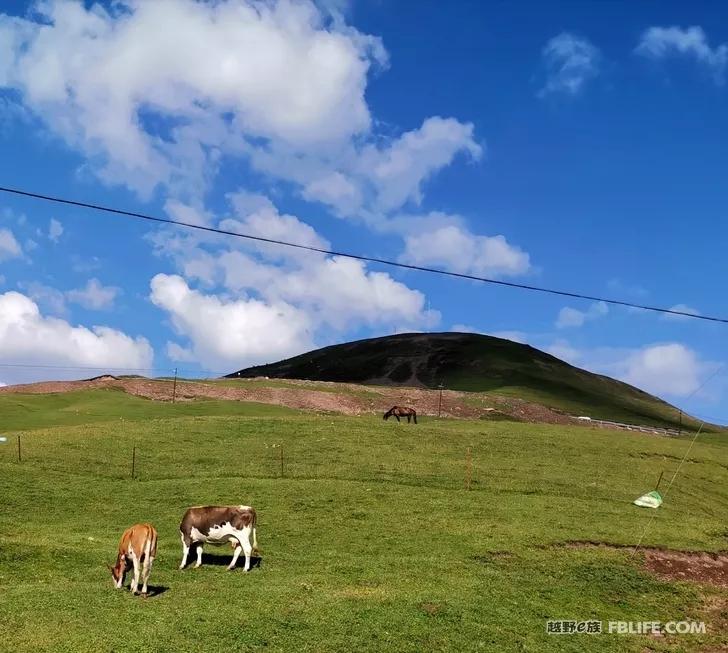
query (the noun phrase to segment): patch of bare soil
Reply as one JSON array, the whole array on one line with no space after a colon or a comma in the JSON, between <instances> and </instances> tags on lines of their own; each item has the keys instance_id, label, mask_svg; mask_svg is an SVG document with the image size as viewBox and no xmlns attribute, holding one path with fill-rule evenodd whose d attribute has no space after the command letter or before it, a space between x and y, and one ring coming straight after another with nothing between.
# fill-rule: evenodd
<instances>
[{"instance_id":1,"label":"patch of bare soil","mask_svg":"<svg viewBox=\"0 0 728 653\"><path fill-rule=\"evenodd\" d=\"M720 587L728 588L728 553L685 552L664 550L648 550L644 552L645 567L660 577L671 580L682 580Z\"/></svg>"},{"instance_id":2,"label":"patch of bare soil","mask_svg":"<svg viewBox=\"0 0 728 653\"><path fill-rule=\"evenodd\" d=\"M573 423L568 417L543 406L516 399L489 394L481 407L468 400L473 397L468 393L446 390L442 392L442 404L438 391L423 388L394 386L365 386L353 384L289 380L282 387L271 381L270 387L260 383L261 379L252 379L255 383L249 383L247 379L241 379L232 384L177 381L176 400L213 399L257 402L287 406L292 408L357 415L383 412L395 405L411 406L421 415L437 415L439 410L443 416L471 419L503 417L517 421L562 424ZM118 389L133 395L156 401L172 401L173 382L169 380L138 378L117 378L109 374L82 381L53 381L11 386L0 388L0 393L27 393L38 394L59 393L89 389L110 388Z\"/></svg>"},{"instance_id":3,"label":"patch of bare soil","mask_svg":"<svg viewBox=\"0 0 728 653\"><path fill-rule=\"evenodd\" d=\"M690 551L683 551L657 548L641 547L637 552L642 558L644 567L659 577L667 580L680 581L688 581L715 587L728 588L728 551L712 552ZM599 548L629 550L633 546L621 545L613 545L597 542L578 541L566 544L573 548Z\"/></svg>"}]
</instances>

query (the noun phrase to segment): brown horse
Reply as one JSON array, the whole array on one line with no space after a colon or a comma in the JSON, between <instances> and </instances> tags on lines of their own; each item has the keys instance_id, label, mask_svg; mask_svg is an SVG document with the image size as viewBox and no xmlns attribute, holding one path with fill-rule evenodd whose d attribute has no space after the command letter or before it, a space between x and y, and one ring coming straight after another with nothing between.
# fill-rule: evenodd
<instances>
[{"instance_id":1,"label":"brown horse","mask_svg":"<svg viewBox=\"0 0 728 653\"><path fill-rule=\"evenodd\" d=\"M399 423L401 417L406 417L409 424L411 419L417 424L417 416L416 412L413 408L397 406L393 406L391 409L384 414L383 419L386 420L391 416L394 416Z\"/></svg>"}]
</instances>

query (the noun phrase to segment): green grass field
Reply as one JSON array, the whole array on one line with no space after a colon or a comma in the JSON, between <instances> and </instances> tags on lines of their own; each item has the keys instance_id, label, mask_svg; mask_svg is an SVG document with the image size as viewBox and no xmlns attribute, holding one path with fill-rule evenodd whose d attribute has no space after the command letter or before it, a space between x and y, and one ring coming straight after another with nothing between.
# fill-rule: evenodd
<instances>
[{"instance_id":1,"label":"green grass field","mask_svg":"<svg viewBox=\"0 0 728 653\"><path fill-rule=\"evenodd\" d=\"M663 507L654 512L631 505L631 500L650 489L662 469L671 477L689 441L618 432L513 423L426 419L414 427L370 417L353 418L299 413L282 408L227 402L154 403L111 391L41 396L3 396L1 433L10 437L0 448L0 649L13 652L186 651L714 651L726 638L703 605L713 594L728 599L728 591L655 579L625 550L560 546L575 539L634 545L653 516L644 544L682 549L718 550L727 548L728 446L720 435L707 435L695 444ZM208 547L208 563L200 569L177 570L181 555L178 526L185 507L209 503L248 503L258 508L261 564L249 573L224 571L231 549ZM146 600L113 589L108 569L122 530L137 521L150 521L159 529L159 550L149 583L162 591ZM705 620L708 635L656 639L640 636L599 635L547 636L546 619L653 620ZM471 491L464 489L468 447L473 461ZM130 479L132 447L137 447L136 480ZM16 434L22 433L22 463L17 463Z\"/></svg>"}]
</instances>

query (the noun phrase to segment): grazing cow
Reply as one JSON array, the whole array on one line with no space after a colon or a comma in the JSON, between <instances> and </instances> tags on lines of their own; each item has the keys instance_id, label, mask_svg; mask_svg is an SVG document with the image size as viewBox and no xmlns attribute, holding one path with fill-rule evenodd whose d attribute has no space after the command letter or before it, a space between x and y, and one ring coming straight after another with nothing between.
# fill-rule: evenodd
<instances>
[{"instance_id":1,"label":"grazing cow","mask_svg":"<svg viewBox=\"0 0 728 653\"><path fill-rule=\"evenodd\" d=\"M144 564L141 571L142 581L142 596L148 593L147 584L151 569L157 550L157 531L153 526L147 523L135 525L125 530L119 543L116 564L110 568L116 589L123 588L126 573L130 565L130 560L133 567L133 577L130 588L133 593L137 594L140 572L140 565Z\"/></svg>"},{"instance_id":2,"label":"grazing cow","mask_svg":"<svg viewBox=\"0 0 728 653\"><path fill-rule=\"evenodd\" d=\"M401 417L406 417L409 424L412 418L417 425L417 416L416 411L412 408L406 407L394 406L384 414L383 419L386 421L390 416L394 416L399 423Z\"/></svg>"},{"instance_id":3,"label":"grazing cow","mask_svg":"<svg viewBox=\"0 0 728 653\"><path fill-rule=\"evenodd\" d=\"M180 570L186 566L190 548L194 543L197 547L197 557L196 568L202 564L202 548L204 543L219 544L230 542L234 548L234 554L228 570L234 569L242 547L245 554L244 572L250 570L250 559L253 548L257 549L257 536L256 529L257 517L255 509L248 506L206 506L189 508L184 515L180 527L180 531L183 548L183 555ZM249 539L252 531L253 541L252 547Z\"/></svg>"}]
</instances>

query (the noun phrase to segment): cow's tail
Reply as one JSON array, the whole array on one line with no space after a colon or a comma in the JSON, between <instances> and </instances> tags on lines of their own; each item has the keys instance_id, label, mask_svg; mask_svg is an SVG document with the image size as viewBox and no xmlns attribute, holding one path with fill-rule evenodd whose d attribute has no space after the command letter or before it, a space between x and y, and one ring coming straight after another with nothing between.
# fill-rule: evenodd
<instances>
[{"instance_id":1,"label":"cow's tail","mask_svg":"<svg viewBox=\"0 0 728 653\"><path fill-rule=\"evenodd\" d=\"M252 542L253 551L258 551L257 533L257 513L253 513L252 527L253 543Z\"/></svg>"}]
</instances>

